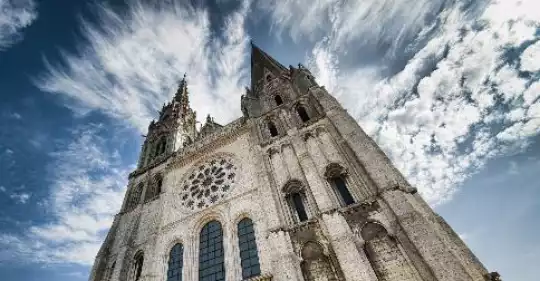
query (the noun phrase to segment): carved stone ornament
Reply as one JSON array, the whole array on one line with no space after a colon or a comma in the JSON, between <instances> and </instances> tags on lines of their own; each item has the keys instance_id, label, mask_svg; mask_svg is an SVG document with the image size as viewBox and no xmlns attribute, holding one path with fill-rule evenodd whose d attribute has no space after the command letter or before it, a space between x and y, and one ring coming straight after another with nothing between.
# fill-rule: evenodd
<instances>
[{"instance_id":1,"label":"carved stone ornament","mask_svg":"<svg viewBox=\"0 0 540 281\"><path fill-rule=\"evenodd\" d=\"M228 157L222 157L217 159L213 159L197 166L193 171L183 182L180 187L181 188L180 195L182 206L188 209L195 210L205 208L218 202L228 194L234 186L237 173L237 168L233 163L232 159Z\"/></svg>"}]
</instances>

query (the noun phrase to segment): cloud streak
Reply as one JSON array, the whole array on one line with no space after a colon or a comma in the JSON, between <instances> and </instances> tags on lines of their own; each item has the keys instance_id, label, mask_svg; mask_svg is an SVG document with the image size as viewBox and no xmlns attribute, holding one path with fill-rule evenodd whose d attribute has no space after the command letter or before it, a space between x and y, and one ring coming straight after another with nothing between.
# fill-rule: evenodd
<instances>
[{"instance_id":1,"label":"cloud streak","mask_svg":"<svg viewBox=\"0 0 540 281\"><path fill-rule=\"evenodd\" d=\"M20 0L16 1L8 0L0 0L0 50L1 52L22 39L22 30L32 24L36 20L38 15L36 3L32 0Z\"/></svg>"},{"instance_id":2,"label":"cloud streak","mask_svg":"<svg viewBox=\"0 0 540 281\"><path fill-rule=\"evenodd\" d=\"M386 30L382 33L363 33L365 42L373 41L376 47L379 39L397 35L397 43L386 48L379 64L369 64L351 67L346 64L347 50L357 44L357 39L334 33L323 34L308 57L310 66L325 86L343 103L359 122L393 160L398 167L432 204L439 204L450 199L464 180L479 170L489 159L524 149L540 131L539 107L539 68L536 60L540 55L538 46L540 21L536 1L500 1L476 6L471 10L471 1L445 1L433 23L418 29L419 20L412 20L412 25L400 30L393 28L400 25L408 26L410 18L397 17L390 24L382 20L377 30ZM395 7L390 7L395 1L356 1L363 11L373 11L373 4L381 8L367 18L348 21L350 25L361 26L372 18L394 13L408 4L403 1ZM399 45L412 55L401 68L389 75L388 67L397 65L391 59ZM330 17L322 16L319 20L347 18L347 11L329 9ZM415 19L427 17L431 12L418 12L411 14ZM286 22L286 26L294 26L294 22ZM281 5L291 4L285 1Z\"/></svg>"},{"instance_id":3,"label":"cloud streak","mask_svg":"<svg viewBox=\"0 0 540 281\"><path fill-rule=\"evenodd\" d=\"M49 177L52 182L50 196L46 202L46 206L50 222L42 225L35 225L25 230L23 234L5 233L0 234L0 262L11 262L16 261L50 263L77 263L87 265L91 264L103 240L105 231L110 227L113 217L120 209L127 182L127 175L133 167L126 167L122 164L118 151L107 148L113 144L105 140L103 134L104 128L100 125L89 125L72 132L74 140L66 145L66 149L52 153L54 161L50 169ZM23 198L24 193L15 198L25 203L28 198Z\"/></svg>"},{"instance_id":4,"label":"cloud streak","mask_svg":"<svg viewBox=\"0 0 540 281\"><path fill-rule=\"evenodd\" d=\"M211 111L218 120L229 121L239 114L239 100L242 93L242 86L246 84L246 65L245 55L248 44L248 38L244 30L244 22L249 6L248 1L225 19L224 35L221 39L213 37L210 26L209 11L169 2L154 5L146 4L142 1L131 1L127 11L118 11L103 5L97 7L98 24L94 25L86 21L82 22L84 42L76 53L63 53L63 64L55 65L46 62L48 71L35 82L43 91L60 94L69 98L73 109L82 115L96 109L116 119L124 120L144 133L150 120L154 118L164 102L168 101L172 97L180 78L187 72L193 106L202 118Z\"/></svg>"}]
</instances>

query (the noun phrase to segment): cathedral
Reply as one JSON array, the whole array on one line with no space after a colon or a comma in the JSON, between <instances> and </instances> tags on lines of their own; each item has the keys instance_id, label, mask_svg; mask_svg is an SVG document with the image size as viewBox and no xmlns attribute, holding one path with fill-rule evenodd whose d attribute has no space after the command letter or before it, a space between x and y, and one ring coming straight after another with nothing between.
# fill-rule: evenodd
<instances>
[{"instance_id":1,"label":"cathedral","mask_svg":"<svg viewBox=\"0 0 540 281\"><path fill-rule=\"evenodd\" d=\"M253 44L251 50L251 85L241 98L241 117L223 126L209 116L199 129L196 125L196 112L190 107L188 83L184 76L173 99L162 108L158 119L149 124L136 169L130 174L124 201L95 260L89 281L240 281L244 280L277 281L489 281L499 280L498 273L489 273L442 217L436 214L407 181L378 146L327 90L318 84L308 69L301 65L285 67Z\"/></svg>"}]
</instances>

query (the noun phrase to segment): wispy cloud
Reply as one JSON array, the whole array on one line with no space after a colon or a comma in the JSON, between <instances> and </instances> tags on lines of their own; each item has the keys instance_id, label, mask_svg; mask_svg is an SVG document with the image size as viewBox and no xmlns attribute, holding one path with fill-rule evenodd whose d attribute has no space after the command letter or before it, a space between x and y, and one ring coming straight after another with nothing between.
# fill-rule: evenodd
<instances>
[{"instance_id":1,"label":"wispy cloud","mask_svg":"<svg viewBox=\"0 0 540 281\"><path fill-rule=\"evenodd\" d=\"M18 41L22 38L22 30L30 25L38 16L36 3L32 0L0 0L0 52Z\"/></svg>"},{"instance_id":2,"label":"wispy cloud","mask_svg":"<svg viewBox=\"0 0 540 281\"><path fill-rule=\"evenodd\" d=\"M355 5L354 14L345 9L341 1L326 0L312 6L290 1L276 2L277 8L272 12L279 30L289 30L292 37L301 34L319 39L308 58L310 67L319 79L348 109L366 130L390 156L398 167L432 204L437 204L448 200L466 178L480 169L490 158L527 147L531 138L540 132L540 118L535 118L540 111L539 92L539 68L535 58L540 57L538 45L540 21L536 1L415 1L416 9L410 7L410 1L347 1L347 5ZM310 7L308 11L314 15L309 22L330 22L328 30L322 25L309 24L296 17L287 17L283 11L293 10L302 7ZM350 66L351 51L361 58L374 49L380 49L379 61ZM345 24L354 28L338 28ZM357 49L359 45L365 47L365 51Z\"/></svg>"},{"instance_id":3,"label":"wispy cloud","mask_svg":"<svg viewBox=\"0 0 540 281\"><path fill-rule=\"evenodd\" d=\"M168 1L158 4L147 4L143 1L131 1L127 11L119 11L106 6L97 6L97 13L99 17L97 26L84 20L82 23L85 42L79 46L79 51L75 53L63 53L64 64L60 65L47 64L48 72L38 79L37 84L44 91L64 95L72 100L71 107L77 112L83 114L93 110L98 110L114 118L125 120L144 133L149 121L155 117L162 104L171 98L181 77L187 72L192 104L202 118L210 112L219 120L227 121L240 114L239 101L247 78L246 49L248 45L248 38L244 30L244 21L250 4L245 1L239 10L229 15L224 21L223 36L217 39L211 31L208 11Z\"/></svg>"},{"instance_id":4,"label":"wispy cloud","mask_svg":"<svg viewBox=\"0 0 540 281\"><path fill-rule=\"evenodd\" d=\"M31 194L29 193L23 192L19 192L21 193L12 193L10 196L10 198L15 200L18 203L22 204L26 204L27 203L31 196Z\"/></svg>"},{"instance_id":5,"label":"wispy cloud","mask_svg":"<svg viewBox=\"0 0 540 281\"><path fill-rule=\"evenodd\" d=\"M66 150L54 152L51 156L55 159L50 169L49 178L52 183L50 196L46 203L50 215L48 224L32 226L21 234L5 233L0 234L0 262L11 262L16 261L53 263L60 262L91 264L102 242L103 234L111 225L113 216L118 212L123 198L128 172L134 167L127 167L122 164L118 152L107 147L113 146L103 137L103 127L99 125L90 125L72 132L74 138L73 142L66 144ZM21 192L16 198L24 204L30 197Z\"/></svg>"}]
</instances>

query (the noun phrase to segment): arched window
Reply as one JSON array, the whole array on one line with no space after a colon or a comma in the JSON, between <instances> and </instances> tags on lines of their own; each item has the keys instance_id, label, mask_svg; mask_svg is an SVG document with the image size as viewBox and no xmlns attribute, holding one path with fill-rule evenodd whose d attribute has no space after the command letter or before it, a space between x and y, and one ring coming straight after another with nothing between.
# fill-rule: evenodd
<instances>
[{"instance_id":1,"label":"arched window","mask_svg":"<svg viewBox=\"0 0 540 281\"><path fill-rule=\"evenodd\" d=\"M268 124L268 128L271 136L274 137L278 135L278 131L275 125L272 121L269 121Z\"/></svg>"},{"instance_id":2,"label":"arched window","mask_svg":"<svg viewBox=\"0 0 540 281\"><path fill-rule=\"evenodd\" d=\"M154 196L155 196L159 195L162 191L163 179L161 175L157 175L154 179L155 188L155 192Z\"/></svg>"},{"instance_id":3,"label":"arched window","mask_svg":"<svg viewBox=\"0 0 540 281\"><path fill-rule=\"evenodd\" d=\"M135 257L134 261L133 274L133 281L137 281L141 280L142 270L144 261L144 257L142 252L139 252Z\"/></svg>"},{"instance_id":4,"label":"arched window","mask_svg":"<svg viewBox=\"0 0 540 281\"><path fill-rule=\"evenodd\" d=\"M170 252L168 266L167 277L167 281L182 281L183 265L183 245L178 243L174 245Z\"/></svg>"},{"instance_id":5,"label":"arched window","mask_svg":"<svg viewBox=\"0 0 540 281\"><path fill-rule=\"evenodd\" d=\"M283 102L283 101L280 95L276 95L274 98L275 101L278 106L284 103Z\"/></svg>"},{"instance_id":6,"label":"arched window","mask_svg":"<svg viewBox=\"0 0 540 281\"><path fill-rule=\"evenodd\" d=\"M160 155L164 153L166 148L166 139L165 137L161 137L160 141L159 142L158 149L159 147L158 154Z\"/></svg>"},{"instance_id":7,"label":"arched window","mask_svg":"<svg viewBox=\"0 0 540 281\"><path fill-rule=\"evenodd\" d=\"M310 120L310 118L306 110L303 106L298 106L296 109L298 114L300 118L304 123Z\"/></svg>"},{"instance_id":8,"label":"arched window","mask_svg":"<svg viewBox=\"0 0 540 281\"><path fill-rule=\"evenodd\" d=\"M295 192L291 194L290 195L292 203L292 204L297 214L298 218L300 222L305 221L308 219L308 218L305 207L303 202L302 197L299 192Z\"/></svg>"},{"instance_id":9,"label":"arched window","mask_svg":"<svg viewBox=\"0 0 540 281\"><path fill-rule=\"evenodd\" d=\"M336 176L329 179L339 195L340 195L341 199L345 205L350 205L355 203L354 199L348 189L345 181L343 177L341 176Z\"/></svg>"},{"instance_id":10,"label":"arched window","mask_svg":"<svg viewBox=\"0 0 540 281\"><path fill-rule=\"evenodd\" d=\"M252 277L257 276L261 273L254 230L252 220L248 218L243 218L238 224L238 233L240 254L242 271L242 278L245 279Z\"/></svg>"},{"instance_id":11,"label":"arched window","mask_svg":"<svg viewBox=\"0 0 540 281\"><path fill-rule=\"evenodd\" d=\"M225 280L224 254L223 245L223 234L221 224L217 221L211 221L204 226L201 231L200 236L199 263L199 281L221 281Z\"/></svg>"}]
</instances>

